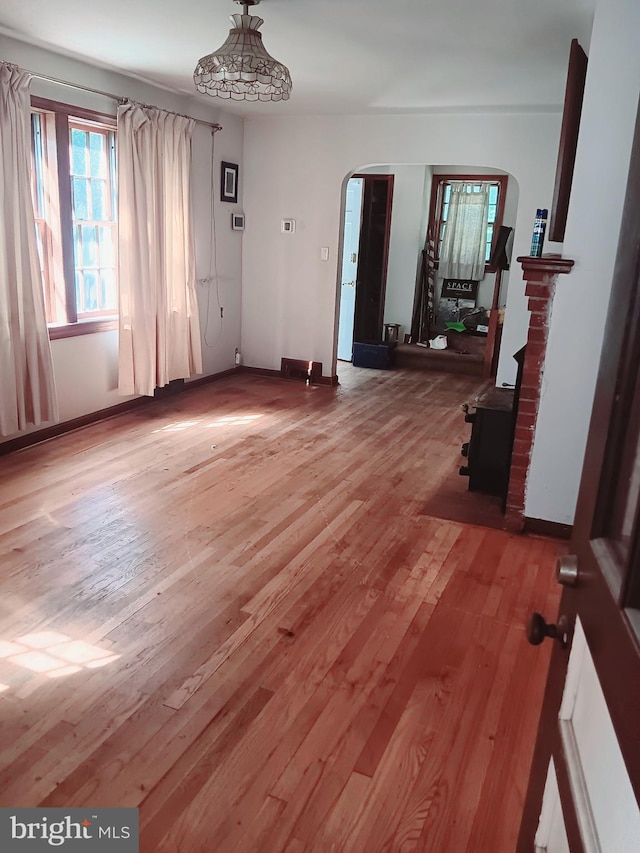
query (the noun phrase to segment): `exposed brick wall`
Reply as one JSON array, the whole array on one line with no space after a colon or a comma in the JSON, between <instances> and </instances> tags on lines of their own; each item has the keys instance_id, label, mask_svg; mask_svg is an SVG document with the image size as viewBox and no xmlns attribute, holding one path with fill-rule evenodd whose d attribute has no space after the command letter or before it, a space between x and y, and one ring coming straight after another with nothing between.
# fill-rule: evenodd
<instances>
[{"instance_id":1,"label":"exposed brick wall","mask_svg":"<svg viewBox=\"0 0 640 853\"><path fill-rule=\"evenodd\" d=\"M517 257L523 268L523 276L526 282L525 295L529 297L528 302L530 317L515 429L508 490L505 511L505 528L515 531L523 530L524 523L524 505L526 484L538 412L551 312L558 274L570 272L574 262L555 255L545 255L539 258Z\"/></svg>"}]
</instances>

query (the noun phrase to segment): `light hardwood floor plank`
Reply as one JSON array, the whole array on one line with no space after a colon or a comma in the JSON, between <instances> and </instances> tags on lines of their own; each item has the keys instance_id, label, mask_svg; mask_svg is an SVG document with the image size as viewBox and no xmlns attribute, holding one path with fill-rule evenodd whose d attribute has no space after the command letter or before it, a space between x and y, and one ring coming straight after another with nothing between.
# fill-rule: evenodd
<instances>
[{"instance_id":1,"label":"light hardwood floor plank","mask_svg":"<svg viewBox=\"0 0 640 853\"><path fill-rule=\"evenodd\" d=\"M523 625L534 608L553 621L560 597L552 574L560 543L428 516L423 509L437 494L469 432L461 409L484 385L473 377L401 370L373 371L340 364L338 388L318 387L241 373L0 458L0 806L139 806L142 853L214 853L411 850L433 853L506 853L514 847L550 652L527 646Z\"/></svg>"}]
</instances>

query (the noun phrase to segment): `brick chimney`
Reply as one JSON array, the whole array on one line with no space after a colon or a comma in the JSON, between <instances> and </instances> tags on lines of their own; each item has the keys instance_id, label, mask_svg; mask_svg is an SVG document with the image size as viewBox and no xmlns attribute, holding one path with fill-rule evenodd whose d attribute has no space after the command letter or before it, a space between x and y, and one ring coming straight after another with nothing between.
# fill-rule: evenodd
<instances>
[{"instance_id":1,"label":"brick chimney","mask_svg":"<svg viewBox=\"0 0 640 853\"><path fill-rule=\"evenodd\" d=\"M525 295L529 297L528 306L530 313L529 326L518 401L508 490L505 511L505 528L514 531L523 531L525 521L524 516L525 490L539 406L551 312L558 274L570 272L575 261L549 254L538 257L521 256L516 259L522 264L524 278L526 282Z\"/></svg>"}]
</instances>

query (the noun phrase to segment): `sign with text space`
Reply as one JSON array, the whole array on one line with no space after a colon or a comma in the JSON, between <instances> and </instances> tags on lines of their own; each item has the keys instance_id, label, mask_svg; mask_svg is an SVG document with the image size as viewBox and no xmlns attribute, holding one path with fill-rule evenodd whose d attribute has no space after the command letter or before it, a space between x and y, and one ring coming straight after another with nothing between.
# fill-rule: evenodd
<instances>
[{"instance_id":1,"label":"sign with text space","mask_svg":"<svg viewBox=\"0 0 640 853\"><path fill-rule=\"evenodd\" d=\"M441 294L442 297L454 298L477 299L478 287L479 282L475 280L443 279Z\"/></svg>"},{"instance_id":2,"label":"sign with text space","mask_svg":"<svg viewBox=\"0 0 640 853\"><path fill-rule=\"evenodd\" d=\"M0 808L0 852L5 853L37 853L54 850L69 851L73 853L139 853L139 814L137 808Z\"/></svg>"}]
</instances>

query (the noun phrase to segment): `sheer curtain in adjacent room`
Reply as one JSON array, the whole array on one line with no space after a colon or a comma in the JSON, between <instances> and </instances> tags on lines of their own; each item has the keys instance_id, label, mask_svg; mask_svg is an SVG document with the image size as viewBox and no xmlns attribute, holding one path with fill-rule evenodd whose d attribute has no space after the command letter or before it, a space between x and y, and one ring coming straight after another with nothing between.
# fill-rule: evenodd
<instances>
[{"instance_id":1,"label":"sheer curtain in adjacent room","mask_svg":"<svg viewBox=\"0 0 640 853\"><path fill-rule=\"evenodd\" d=\"M489 184L472 185L461 182L451 183L449 208L440 255L439 272L443 278L455 279L480 280L484 279L487 247L487 221L489 205Z\"/></svg>"}]
</instances>

